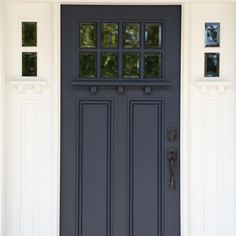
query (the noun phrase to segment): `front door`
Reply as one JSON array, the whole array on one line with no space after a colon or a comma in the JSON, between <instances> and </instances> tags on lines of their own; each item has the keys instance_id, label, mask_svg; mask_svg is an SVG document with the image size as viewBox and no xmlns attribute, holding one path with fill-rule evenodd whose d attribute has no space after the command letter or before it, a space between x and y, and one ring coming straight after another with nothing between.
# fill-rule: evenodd
<instances>
[{"instance_id":1,"label":"front door","mask_svg":"<svg viewBox=\"0 0 236 236\"><path fill-rule=\"evenodd\" d=\"M61 201L60 236L180 236L180 122L180 42L181 10L180 6L87 6L61 5L61 12L61 194Z\"/></svg>"}]
</instances>

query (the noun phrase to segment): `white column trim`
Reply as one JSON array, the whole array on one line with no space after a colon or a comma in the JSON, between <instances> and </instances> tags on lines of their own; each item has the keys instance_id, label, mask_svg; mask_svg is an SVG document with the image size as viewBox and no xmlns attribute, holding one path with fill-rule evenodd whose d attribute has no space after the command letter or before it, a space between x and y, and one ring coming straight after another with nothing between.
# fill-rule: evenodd
<instances>
[{"instance_id":1,"label":"white column trim","mask_svg":"<svg viewBox=\"0 0 236 236\"><path fill-rule=\"evenodd\" d=\"M56 183L56 192L57 196L55 196L57 199L56 206L55 204L56 209L56 213L57 215L55 221L56 219L55 226L55 235L59 236L60 234L60 168L60 139L60 133L61 115L60 111L61 97L61 72L60 74L61 63L60 56L61 58L60 35L60 25L61 20L60 15L60 4L56 2L52 4L53 12L53 30L54 28L53 35L53 57L53 63L54 67L53 72L54 81L55 81L53 88L53 94L54 112L55 116L54 117L54 137L56 137L54 143L54 152L57 164L56 173L54 176L56 176L56 178L54 182Z\"/></svg>"},{"instance_id":2,"label":"white column trim","mask_svg":"<svg viewBox=\"0 0 236 236\"><path fill-rule=\"evenodd\" d=\"M4 206L3 202L4 196L4 174L5 170L4 166L5 146L5 93L5 49L4 45L5 41L5 4L4 0L1 0L0 3L0 236L4 236L4 222L3 224L4 218L4 211L3 206Z\"/></svg>"},{"instance_id":3,"label":"white column trim","mask_svg":"<svg viewBox=\"0 0 236 236\"><path fill-rule=\"evenodd\" d=\"M191 4L187 3L182 5L182 23L181 30L182 28L181 37L181 75L180 79L181 89L181 98L180 102L181 106L180 113L180 158L181 156L180 163L180 171L181 187L180 191L181 211L181 236L190 236L190 227L189 223L190 221L189 216L190 218L189 209L189 160L188 156L189 150L188 151L189 133L188 135L189 129L189 94L190 88L189 90L190 64L190 41L191 35L190 37L191 30L190 32L191 20Z\"/></svg>"}]
</instances>

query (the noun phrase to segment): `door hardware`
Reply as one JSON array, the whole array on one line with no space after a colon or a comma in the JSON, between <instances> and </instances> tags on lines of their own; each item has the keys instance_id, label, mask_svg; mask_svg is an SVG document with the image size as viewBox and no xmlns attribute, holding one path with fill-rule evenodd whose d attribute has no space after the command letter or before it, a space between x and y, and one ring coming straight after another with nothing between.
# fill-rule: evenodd
<instances>
[{"instance_id":1,"label":"door hardware","mask_svg":"<svg viewBox=\"0 0 236 236\"><path fill-rule=\"evenodd\" d=\"M176 141L177 137L177 129L174 127L169 127L167 130L167 134L168 140L169 142L173 142Z\"/></svg>"},{"instance_id":2,"label":"door hardware","mask_svg":"<svg viewBox=\"0 0 236 236\"><path fill-rule=\"evenodd\" d=\"M171 148L168 153L168 158L170 170L170 174L169 185L171 190L174 191L176 188L175 171L176 167L177 155L177 150L173 148Z\"/></svg>"}]
</instances>

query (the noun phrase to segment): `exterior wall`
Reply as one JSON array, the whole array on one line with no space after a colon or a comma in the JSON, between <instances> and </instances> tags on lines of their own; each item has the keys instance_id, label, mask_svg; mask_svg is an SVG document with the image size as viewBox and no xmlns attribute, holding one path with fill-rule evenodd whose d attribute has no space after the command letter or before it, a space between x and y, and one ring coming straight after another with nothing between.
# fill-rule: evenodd
<instances>
[{"instance_id":1,"label":"exterior wall","mask_svg":"<svg viewBox=\"0 0 236 236\"><path fill-rule=\"evenodd\" d=\"M0 92L6 85L6 97L3 92L0 96L0 130L3 123L6 128L6 137L2 140L0 135L0 156L5 157L5 175L4 199L3 236L59 236L59 206L60 120L60 101L59 20L59 4L51 2L37 2L37 3L13 1L2 4L6 29L5 35L6 41L4 45L6 52L5 64L0 62L2 74L7 71L0 84ZM181 113L181 181L182 236L229 236L236 235L235 223L236 219L236 169L234 144L236 140L235 114L236 46L236 30L234 26L236 21L236 3L201 3L183 3L182 54L181 94L182 98ZM31 83L19 82L21 67L21 23L25 20L38 21L38 82ZM201 81L204 77L204 52L221 52L221 77L216 80ZM212 50L204 48L204 22L221 22L221 47ZM0 169L4 161L2 157L0 164ZM0 47L3 51L2 42L0 40ZM6 155L4 155L4 145L6 150Z\"/></svg>"}]
</instances>

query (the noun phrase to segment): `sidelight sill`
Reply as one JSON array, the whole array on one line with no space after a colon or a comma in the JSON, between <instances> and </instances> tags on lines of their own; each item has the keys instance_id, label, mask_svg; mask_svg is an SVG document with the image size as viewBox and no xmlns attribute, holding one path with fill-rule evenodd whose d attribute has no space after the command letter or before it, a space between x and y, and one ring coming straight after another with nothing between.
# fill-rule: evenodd
<instances>
[{"instance_id":1,"label":"sidelight sill","mask_svg":"<svg viewBox=\"0 0 236 236\"><path fill-rule=\"evenodd\" d=\"M220 93L224 93L226 88L232 87L233 86L233 82L231 81L219 79L218 80L214 79L213 80L207 79L200 79L202 80L197 80L195 81L195 85L200 89L202 93L206 93L207 92L209 88L214 88Z\"/></svg>"},{"instance_id":2,"label":"sidelight sill","mask_svg":"<svg viewBox=\"0 0 236 236\"><path fill-rule=\"evenodd\" d=\"M33 78L35 79L19 79L10 81L10 85L11 85L16 88L17 92L22 92L27 88L33 88L35 92L39 93L42 89L43 86L44 88L47 84L47 82L48 81L39 79Z\"/></svg>"}]
</instances>

